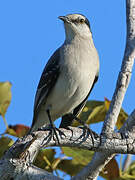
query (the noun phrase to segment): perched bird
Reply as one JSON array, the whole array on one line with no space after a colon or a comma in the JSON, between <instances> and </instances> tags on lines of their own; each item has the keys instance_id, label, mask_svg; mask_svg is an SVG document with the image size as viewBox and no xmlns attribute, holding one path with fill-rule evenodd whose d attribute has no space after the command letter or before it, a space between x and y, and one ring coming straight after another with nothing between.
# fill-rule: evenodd
<instances>
[{"instance_id":1,"label":"perched bird","mask_svg":"<svg viewBox=\"0 0 135 180\"><path fill-rule=\"evenodd\" d=\"M83 15L79 14L67 14L69 15L59 17L64 23L65 32L66 36L65 40L62 46L58 48L50 58L43 71L37 90L35 98L34 111L34 115L30 133L50 123L53 128L53 123L57 118L62 117L62 122L60 127L66 127L72 123L73 119L75 119L81 111L84 106L91 91L94 85L98 78L99 70L99 58L95 47L93 42L92 35L89 22L87 18Z\"/></svg>"}]
</instances>

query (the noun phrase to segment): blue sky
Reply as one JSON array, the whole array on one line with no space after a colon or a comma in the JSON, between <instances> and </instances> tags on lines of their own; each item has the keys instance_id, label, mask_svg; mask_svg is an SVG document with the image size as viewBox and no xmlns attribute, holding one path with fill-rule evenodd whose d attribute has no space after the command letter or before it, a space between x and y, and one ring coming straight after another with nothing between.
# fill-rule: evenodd
<instances>
[{"instance_id":1,"label":"blue sky","mask_svg":"<svg viewBox=\"0 0 135 180\"><path fill-rule=\"evenodd\" d=\"M30 126L32 121L34 97L35 95L37 85L44 66L51 55L63 42L65 37L63 25L61 21L57 17L61 15L65 15L71 13L80 13L86 15L90 22L95 45L98 51L100 59L100 74L98 82L92 92L90 98L96 100L104 100L104 97L111 99L115 88L116 81L121 64L125 46L126 34L126 18L125 1L121 0L101 0L103 1L96 0L92 1L88 0L83 1L81 0L70 0L66 1L62 0L57 1L33 0L5 0L0 2L0 81L8 81L12 82L12 101L6 115L6 118L9 124L25 124ZM134 78L135 72L133 71L132 79L123 103L123 107L126 112L130 114L135 106L133 98L135 81ZM4 123L0 117L0 132L3 132L5 128ZM101 126L93 126L96 132L100 132Z\"/></svg>"}]
</instances>

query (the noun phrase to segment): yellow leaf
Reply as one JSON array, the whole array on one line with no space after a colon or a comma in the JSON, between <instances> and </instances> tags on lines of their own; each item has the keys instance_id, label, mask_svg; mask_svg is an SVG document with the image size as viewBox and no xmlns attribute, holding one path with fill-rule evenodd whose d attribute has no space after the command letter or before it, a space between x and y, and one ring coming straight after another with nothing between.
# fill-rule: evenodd
<instances>
[{"instance_id":1,"label":"yellow leaf","mask_svg":"<svg viewBox=\"0 0 135 180\"><path fill-rule=\"evenodd\" d=\"M4 134L8 134L16 137L17 136L15 130L8 127L5 132Z\"/></svg>"},{"instance_id":2,"label":"yellow leaf","mask_svg":"<svg viewBox=\"0 0 135 180\"><path fill-rule=\"evenodd\" d=\"M80 119L87 124L97 123L100 122L104 121L106 114L109 109L109 108L111 101L110 101L106 98L105 97L105 101L87 101L86 105L79 116ZM128 114L121 108L118 118L116 125L118 129L120 129L122 125L123 125L126 120L128 116ZM72 125L73 126L79 126L80 124L76 121L74 121Z\"/></svg>"},{"instance_id":3,"label":"yellow leaf","mask_svg":"<svg viewBox=\"0 0 135 180\"><path fill-rule=\"evenodd\" d=\"M4 120L7 127L7 124L5 120L5 114L9 105L10 105L12 95L11 94L11 86L12 86L10 82L6 81L8 82L0 82L0 114L4 119Z\"/></svg>"},{"instance_id":4,"label":"yellow leaf","mask_svg":"<svg viewBox=\"0 0 135 180\"><path fill-rule=\"evenodd\" d=\"M13 144L14 142L11 138L7 137L4 137L4 136L0 138L0 158L3 156L4 152L10 148Z\"/></svg>"},{"instance_id":5,"label":"yellow leaf","mask_svg":"<svg viewBox=\"0 0 135 180\"><path fill-rule=\"evenodd\" d=\"M80 119L86 123L89 124L100 122L104 120L106 112L107 112L105 108L104 103L103 101L87 101L86 105L79 116ZM80 124L76 121L74 121L72 125L75 126L79 126Z\"/></svg>"},{"instance_id":6,"label":"yellow leaf","mask_svg":"<svg viewBox=\"0 0 135 180\"><path fill-rule=\"evenodd\" d=\"M10 82L6 81L8 82L0 82L0 114L3 116L5 116L5 114L9 105L11 101L11 95L12 97L11 92L11 86L12 86Z\"/></svg>"}]
</instances>

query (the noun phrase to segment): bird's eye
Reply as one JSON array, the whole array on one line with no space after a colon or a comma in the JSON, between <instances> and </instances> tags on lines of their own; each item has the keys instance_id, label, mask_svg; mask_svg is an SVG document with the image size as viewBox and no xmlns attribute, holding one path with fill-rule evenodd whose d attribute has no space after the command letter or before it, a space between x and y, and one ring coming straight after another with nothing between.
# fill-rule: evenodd
<instances>
[{"instance_id":1,"label":"bird's eye","mask_svg":"<svg viewBox=\"0 0 135 180\"><path fill-rule=\"evenodd\" d=\"M80 23L84 23L86 21L84 19L80 19Z\"/></svg>"}]
</instances>

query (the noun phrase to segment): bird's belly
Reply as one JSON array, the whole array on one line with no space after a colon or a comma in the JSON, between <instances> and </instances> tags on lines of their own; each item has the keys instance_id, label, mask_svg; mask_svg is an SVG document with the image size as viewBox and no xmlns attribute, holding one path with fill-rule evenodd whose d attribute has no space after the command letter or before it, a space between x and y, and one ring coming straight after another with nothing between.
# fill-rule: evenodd
<instances>
[{"instance_id":1,"label":"bird's belly","mask_svg":"<svg viewBox=\"0 0 135 180\"><path fill-rule=\"evenodd\" d=\"M49 99L49 104L47 101L46 103L46 107L50 107L50 109L51 115L53 119L57 119L59 117L63 116L63 115L73 111L74 107L75 108L85 99L89 92L91 87L94 80L94 76L93 79L88 72L87 74L84 70L83 74L75 74L73 75L71 74L72 77L66 76L66 72L64 75L61 75L52 91L51 95L46 99Z\"/></svg>"}]
</instances>

